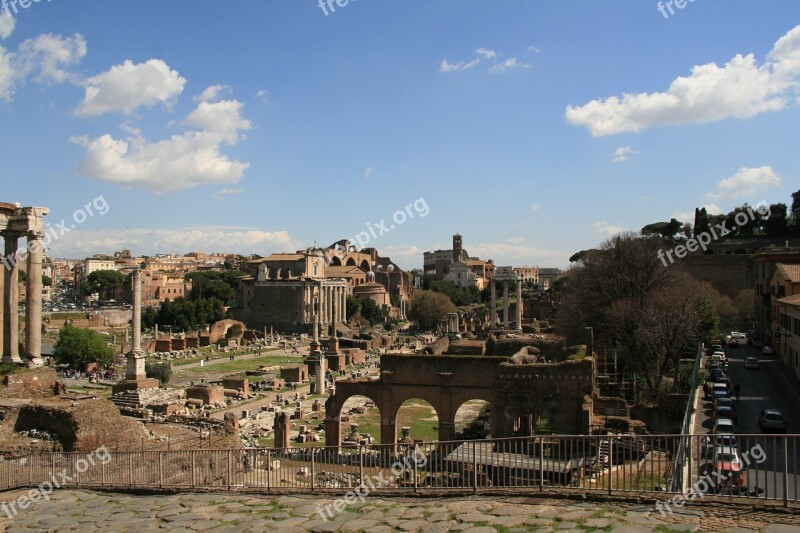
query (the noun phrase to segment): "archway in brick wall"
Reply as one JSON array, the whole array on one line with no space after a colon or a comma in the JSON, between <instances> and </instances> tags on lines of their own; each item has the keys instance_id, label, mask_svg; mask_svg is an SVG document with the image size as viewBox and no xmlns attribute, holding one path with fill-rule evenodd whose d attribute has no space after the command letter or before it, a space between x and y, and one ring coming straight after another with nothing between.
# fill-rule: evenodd
<instances>
[{"instance_id":1,"label":"archway in brick wall","mask_svg":"<svg viewBox=\"0 0 800 533\"><path fill-rule=\"evenodd\" d=\"M476 439L480 439L484 438L491 433L491 415L490 402L480 399L474 399L463 402L456 411L454 417L454 426L455 438L461 440Z\"/></svg>"},{"instance_id":2,"label":"archway in brick wall","mask_svg":"<svg viewBox=\"0 0 800 533\"><path fill-rule=\"evenodd\" d=\"M410 428L410 437L415 440L421 440L426 442L430 442L440 440L439 417L437 410L432 404L425 400L420 398L409 398L402 403L397 409L395 413L395 433L394 438L395 442L403 436L401 428L406 427Z\"/></svg>"}]
</instances>

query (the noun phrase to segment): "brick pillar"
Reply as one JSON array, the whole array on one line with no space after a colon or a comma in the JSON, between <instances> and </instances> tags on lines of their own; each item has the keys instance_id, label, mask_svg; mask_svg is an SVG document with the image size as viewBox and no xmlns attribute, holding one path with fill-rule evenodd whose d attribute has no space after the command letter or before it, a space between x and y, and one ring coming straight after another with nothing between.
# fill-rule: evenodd
<instances>
[{"instance_id":1,"label":"brick pillar","mask_svg":"<svg viewBox=\"0 0 800 533\"><path fill-rule=\"evenodd\" d=\"M509 329L509 299L508 282L504 280L503 285L503 326L505 330Z\"/></svg>"},{"instance_id":2,"label":"brick pillar","mask_svg":"<svg viewBox=\"0 0 800 533\"><path fill-rule=\"evenodd\" d=\"M490 291L491 295L490 302L490 328L495 330L496 326L497 317L496 314L496 286L495 281L493 278L490 283Z\"/></svg>"}]
</instances>

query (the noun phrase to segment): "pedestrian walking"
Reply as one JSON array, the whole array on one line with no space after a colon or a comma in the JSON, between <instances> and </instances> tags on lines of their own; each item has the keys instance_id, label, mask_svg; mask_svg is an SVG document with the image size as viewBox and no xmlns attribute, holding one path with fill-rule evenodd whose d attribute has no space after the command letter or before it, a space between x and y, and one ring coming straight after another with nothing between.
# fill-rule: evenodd
<instances>
[{"instance_id":1,"label":"pedestrian walking","mask_svg":"<svg viewBox=\"0 0 800 533\"><path fill-rule=\"evenodd\" d=\"M740 386L738 383L734 385L734 389L735 395L737 402L740 398Z\"/></svg>"}]
</instances>

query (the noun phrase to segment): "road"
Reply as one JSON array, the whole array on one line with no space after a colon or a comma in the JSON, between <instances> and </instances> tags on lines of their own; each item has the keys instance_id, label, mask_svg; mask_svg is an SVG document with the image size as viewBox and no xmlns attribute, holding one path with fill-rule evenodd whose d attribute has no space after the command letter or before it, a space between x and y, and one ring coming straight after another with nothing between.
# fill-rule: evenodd
<instances>
[{"instance_id":1,"label":"road","mask_svg":"<svg viewBox=\"0 0 800 533\"><path fill-rule=\"evenodd\" d=\"M790 499L796 499L800 493L800 437L790 437L784 440L784 435L756 436L762 433L758 423L758 413L765 408L774 408L783 411L787 422L787 435L800 435L800 418L796 408L800 401L800 384L786 369L777 356L762 355L759 349L743 344L740 348L725 348L729 361L728 375L731 383L741 385L740 399L735 402L738 417L736 423L739 453L747 469L746 476L748 488L760 487L763 491L760 496L782 499L784 492L783 471L786 457L788 461L787 494ZM713 411L710 401L700 399L693 433L705 434L711 431ZM745 369L744 362L748 356L757 356L760 361L759 369ZM694 481L702 477L707 468L703 461L698 461ZM693 444L694 449L693 460L699 459L698 451L702 445L699 440Z\"/></svg>"}]
</instances>

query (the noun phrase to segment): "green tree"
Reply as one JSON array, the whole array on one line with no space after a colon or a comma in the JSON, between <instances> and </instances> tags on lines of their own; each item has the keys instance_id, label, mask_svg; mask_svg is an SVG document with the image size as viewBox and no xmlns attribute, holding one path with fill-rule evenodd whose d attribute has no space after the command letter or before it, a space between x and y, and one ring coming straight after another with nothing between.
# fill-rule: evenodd
<instances>
[{"instance_id":1,"label":"green tree","mask_svg":"<svg viewBox=\"0 0 800 533\"><path fill-rule=\"evenodd\" d=\"M432 281L430 284L430 290L447 295L456 306L466 306L475 303L481 302L481 293L477 286L462 287L453 282L447 281Z\"/></svg>"},{"instance_id":2,"label":"green tree","mask_svg":"<svg viewBox=\"0 0 800 533\"><path fill-rule=\"evenodd\" d=\"M361 302L361 316L372 325L383 323L386 317L388 317L388 310L379 306L374 300L367 298Z\"/></svg>"},{"instance_id":3,"label":"green tree","mask_svg":"<svg viewBox=\"0 0 800 533\"><path fill-rule=\"evenodd\" d=\"M153 306L147 306L143 307L141 321L142 319L142 327L148 329L152 329L156 322L157 312Z\"/></svg>"},{"instance_id":4,"label":"green tree","mask_svg":"<svg viewBox=\"0 0 800 533\"><path fill-rule=\"evenodd\" d=\"M346 309L347 317L355 317L356 315L360 315L362 307L361 302L359 299L349 294L346 298Z\"/></svg>"},{"instance_id":5,"label":"green tree","mask_svg":"<svg viewBox=\"0 0 800 533\"><path fill-rule=\"evenodd\" d=\"M782 203L770 205L769 209L770 215L767 219L761 219L760 227L768 237L773 238L786 237L789 233L789 227L788 208L786 204Z\"/></svg>"},{"instance_id":6,"label":"green tree","mask_svg":"<svg viewBox=\"0 0 800 533\"><path fill-rule=\"evenodd\" d=\"M85 297L95 293L99 294L101 299L109 299L114 298L118 290L126 280L125 276L118 271L112 270L100 270L90 273L86 280L81 286L81 292Z\"/></svg>"},{"instance_id":7,"label":"green tree","mask_svg":"<svg viewBox=\"0 0 800 533\"><path fill-rule=\"evenodd\" d=\"M146 378L158 379L162 386L167 384L171 377L171 365L167 362L146 362L145 367Z\"/></svg>"},{"instance_id":8,"label":"green tree","mask_svg":"<svg viewBox=\"0 0 800 533\"><path fill-rule=\"evenodd\" d=\"M641 231L643 235L659 234L666 239L670 239L674 237L674 235L681 231L683 226L682 223L673 218L668 222L660 222L649 224L643 227Z\"/></svg>"},{"instance_id":9,"label":"green tree","mask_svg":"<svg viewBox=\"0 0 800 533\"><path fill-rule=\"evenodd\" d=\"M97 333L88 329L75 327L68 323L61 330L55 346L54 355L60 364L67 364L74 368L83 368L86 364L95 362L105 366L110 364L112 360L112 351L103 337Z\"/></svg>"},{"instance_id":10,"label":"green tree","mask_svg":"<svg viewBox=\"0 0 800 533\"><path fill-rule=\"evenodd\" d=\"M791 220L789 230L790 236L796 237L800 237L800 189L791 195L792 200L790 216Z\"/></svg>"},{"instance_id":11,"label":"green tree","mask_svg":"<svg viewBox=\"0 0 800 533\"><path fill-rule=\"evenodd\" d=\"M43 275L42 278L42 283L44 287L52 286L52 280L49 276Z\"/></svg>"},{"instance_id":12,"label":"green tree","mask_svg":"<svg viewBox=\"0 0 800 533\"><path fill-rule=\"evenodd\" d=\"M433 291L422 291L416 292L409 305L408 315L410 319L416 321L421 330L436 330L440 320L448 313L455 312L457 308L447 295Z\"/></svg>"}]
</instances>

